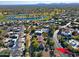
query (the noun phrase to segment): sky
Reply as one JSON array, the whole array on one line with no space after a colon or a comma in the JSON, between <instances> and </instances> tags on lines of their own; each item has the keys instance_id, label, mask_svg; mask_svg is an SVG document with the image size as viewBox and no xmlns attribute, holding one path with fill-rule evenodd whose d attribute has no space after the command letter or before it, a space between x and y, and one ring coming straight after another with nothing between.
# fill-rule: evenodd
<instances>
[{"instance_id":1,"label":"sky","mask_svg":"<svg viewBox=\"0 0 79 59\"><path fill-rule=\"evenodd\" d=\"M23 4L34 4L43 3L47 4L54 3L79 3L79 0L0 0L0 5L10 5Z\"/></svg>"}]
</instances>

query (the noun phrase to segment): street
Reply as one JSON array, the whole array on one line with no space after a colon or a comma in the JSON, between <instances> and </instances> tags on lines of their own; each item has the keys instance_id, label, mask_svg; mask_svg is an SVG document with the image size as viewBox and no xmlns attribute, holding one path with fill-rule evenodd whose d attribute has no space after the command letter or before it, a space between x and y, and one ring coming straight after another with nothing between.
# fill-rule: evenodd
<instances>
[{"instance_id":1,"label":"street","mask_svg":"<svg viewBox=\"0 0 79 59\"><path fill-rule=\"evenodd\" d=\"M55 43L54 47L56 48L54 49L58 48L62 48L62 47L59 42L57 37L59 30L59 29L55 31L53 36L53 40ZM62 57L66 57L68 55L63 54L56 50L53 52L56 54L58 54ZM70 22L65 25L60 27L63 28L64 28L71 24L71 22Z\"/></svg>"}]
</instances>

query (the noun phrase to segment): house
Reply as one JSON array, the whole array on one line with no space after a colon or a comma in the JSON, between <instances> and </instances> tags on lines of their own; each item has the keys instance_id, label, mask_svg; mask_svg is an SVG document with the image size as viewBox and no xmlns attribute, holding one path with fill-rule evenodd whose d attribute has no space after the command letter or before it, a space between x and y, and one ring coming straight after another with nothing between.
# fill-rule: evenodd
<instances>
[{"instance_id":1,"label":"house","mask_svg":"<svg viewBox=\"0 0 79 59\"><path fill-rule=\"evenodd\" d=\"M11 41L11 38L7 38L3 41L5 42L5 46L7 44L10 39Z\"/></svg>"},{"instance_id":2,"label":"house","mask_svg":"<svg viewBox=\"0 0 79 59\"><path fill-rule=\"evenodd\" d=\"M76 34L79 34L79 29L74 30L78 33Z\"/></svg>"},{"instance_id":3,"label":"house","mask_svg":"<svg viewBox=\"0 0 79 59\"><path fill-rule=\"evenodd\" d=\"M3 26L4 24L0 22L0 26Z\"/></svg>"},{"instance_id":4,"label":"house","mask_svg":"<svg viewBox=\"0 0 79 59\"><path fill-rule=\"evenodd\" d=\"M38 29L34 32L37 33L42 33L44 32L40 29Z\"/></svg>"},{"instance_id":5,"label":"house","mask_svg":"<svg viewBox=\"0 0 79 59\"><path fill-rule=\"evenodd\" d=\"M78 33L79 35L79 30L77 31Z\"/></svg>"},{"instance_id":6,"label":"house","mask_svg":"<svg viewBox=\"0 0 79 59\"><path fill-rule=\"evenodd\" d=\"M47 29L44 28L40 29L44 32L48 33L49 31L49 29L45 28Z\"/></svg>"},{"instance_id":7,"label":"house","mask_svg":"<svg viewBox=\"0 0 79 59\"><path fill-rule=\"evenodd\" d=\"M44 32L40 29L39 29L35 31L35 34L39 36Z\"/></svg>"},{"instance_id":8,"label":"house","mask_svg":"<svg viewBox=\"0 0 79 59\"><path fill-rule=\"evenodd\" d=\"M71 41L70 39L68 43L75 49L79 48L79 42L77 40L71 39Z\"/></svg>"},{"instance_id":9,"label":"house","mask_svg":"<svg viewBox=\"0 0 79 59\"><path fill-rule=\"evenodd\" d=\"M73 34L70 32L61 32L62 35L67 36L71 36Z\"/></svg>"},{"instance_id":10,"label":"house","mask_svg":"<svg viewBox=\"0 0 79 59\"><path fill-rule=\"evenodd\" d=\"M61 35L66 36L71 36L72 34L72 30L70 28L66 28L61 31Z\"/></svg>"},{"instance_id":11,"label":"house","mask_svg":"<svg viewBox=\"0 0 79 59\"><path fill-rule=\"evenodd\" d=\"M42 34L41 36L37 36L39 42L42 42L44 38L43 38Z\"/></svg>"}]
</instances>

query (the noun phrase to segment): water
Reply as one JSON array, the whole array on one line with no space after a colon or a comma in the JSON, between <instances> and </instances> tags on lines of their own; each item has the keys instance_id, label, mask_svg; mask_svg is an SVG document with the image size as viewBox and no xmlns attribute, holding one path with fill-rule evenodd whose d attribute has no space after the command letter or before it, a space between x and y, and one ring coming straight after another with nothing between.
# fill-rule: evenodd
<instances>
[{"instance_id":1,"label":"water","mask_svg":"<svg viewBox=\"0 0 79 59\"><path fill-rule=\"evenodd\" d=\"M8 15L6 18L9 20L43 20L41 19L45 18L45 16L37 17L31 17L29 18L25 17L23 18L19 17L21 18L16 18L16 15ZM23 15L22 14L22 16L23 16ZM25 15L24 14L24 16L25 16Z\"/></svg>"}]
</instances>

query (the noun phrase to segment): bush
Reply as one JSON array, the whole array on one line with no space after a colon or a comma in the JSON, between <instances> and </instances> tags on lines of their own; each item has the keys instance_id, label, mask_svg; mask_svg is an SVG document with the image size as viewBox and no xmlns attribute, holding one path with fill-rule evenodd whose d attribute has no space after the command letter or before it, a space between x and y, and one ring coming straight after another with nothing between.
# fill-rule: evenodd
<instances>
[{"instance_id":1,"label":"bush","mask_svg":"<svg viewBox=\"0 0 79 59\"><path fill-rule=\"evenodd\" d=\"M68 45L68 43L67 42L63 42L63 44L66 48Z\"/></svg>"},{"instance_id":2,"label":"bush","mask_svg":"<svg viewBox=\"0 0 79 59\"><path fill-rule=\"evenodd\" d=\"M32 45L35 50L36 51L37 51L39 47L39 43L36 41L35 40L32 44Z\"/></svg>"},{"instance_id":3,"label":"bush","mask_svg":"<svg viewBox=\"0 0 79 59\"><path fill-rule=\"evenodd\" d=\"M79 35L75 36L73 36L73 38L79 41Z\"/></svg>"},{"instance_id":4,"label":"bush","mask_svg":"<svg viewBox=\"0 0 79 59\"><path fill-rule=\"evenodd\" d=\"M49 45L52 46L54 45L54 41L50 40Z\"/></svg>"}]
</instances>

